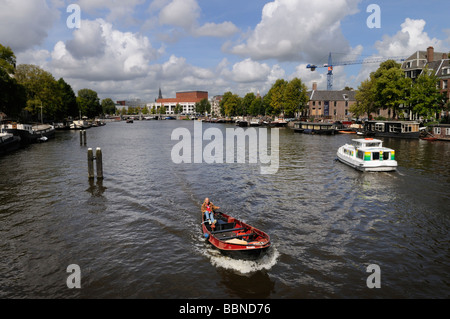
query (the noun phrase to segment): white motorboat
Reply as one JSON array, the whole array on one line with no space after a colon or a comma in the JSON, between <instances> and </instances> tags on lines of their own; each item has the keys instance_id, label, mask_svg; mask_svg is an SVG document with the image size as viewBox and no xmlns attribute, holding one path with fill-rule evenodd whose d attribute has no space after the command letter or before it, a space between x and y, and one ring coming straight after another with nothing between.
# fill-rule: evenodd
<instances>
[{"instance_id":1,"label":"white motorboat","mask_svg":"<svg viewBox=\"0 0 450 319\"><path fill-rule=\"evenodd\" d=\"M354 139L352 144L346 144L340 147L337 152L337 156L338 160L352 167L361 171L395 171L398 165L397 161L395 159L395 151L389 148L383 147L381 140L369 138L364 139Z\"/></svg>"}]
</instances>

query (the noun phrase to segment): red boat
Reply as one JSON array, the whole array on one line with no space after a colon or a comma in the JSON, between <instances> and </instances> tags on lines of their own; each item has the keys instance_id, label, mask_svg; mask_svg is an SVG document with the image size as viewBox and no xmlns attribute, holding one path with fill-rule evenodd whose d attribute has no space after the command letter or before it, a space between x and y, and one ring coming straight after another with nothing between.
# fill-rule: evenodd
<instances>
[{"instance_id":1,"label":"red boat","mask_svg":"<svg viewBox=\"0 0 450 319\"><path fill-rule=\"evenodd\" d=\"M424 137L420 139L422 139L423 140L432 141L436 141L439 139L436 137Z\"/></svg>"},{"instance_id":2,"label":"red boat","mask_svg":"<svg viewBox=\"0 0 450 319\"><path fill-rule=\"evenodd\" d=\"M230 216L223 213L215 213L215 217L217 221L214 226L209 224L209 221L205 220L205 214L202 214L202 228L204 236L212 245L226 255L237 258L257 258L271 246L270 238L268 234Z\"/></svg>"}]
</instances>

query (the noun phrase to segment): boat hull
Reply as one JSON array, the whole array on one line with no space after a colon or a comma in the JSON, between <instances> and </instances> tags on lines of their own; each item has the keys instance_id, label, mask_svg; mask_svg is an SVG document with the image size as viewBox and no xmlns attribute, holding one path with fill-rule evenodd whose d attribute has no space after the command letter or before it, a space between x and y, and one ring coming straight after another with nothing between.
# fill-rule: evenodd
<instances>
[{"instance_id":1,"label":"boat hull","mask_svg":"<svg viewBox=\"0 0 450 319\"><path fill-rule=\"evenodd\" d=\"M397 170L397 161L369 161L371 162L361 161L357 160L345 155L342 150L343 148L342 146L337 153L337 159L341 162L360 171L365 172L389 172Z\"/></svg>"},{"instance_id":2,"label":"boat hull","mask_svg":"<svg viewBox=\"0 0 450 319\"><path fill-rule=\"evenodd\" d=\"M342 158L338 156L338 160L343 163L360 171L365 172L389 172L394 171L396 170L396 166L379 166L381 165L371 167L369 166L363 166L363 164L355 163L352 162Z\"/></svg>"},{"instance_id":3,"label":"boat hull","mask_svg":"<svg viewBox=\"0 0 450 319\"><path fill-rule=\"evenodd\" d=\"M4 136L0 136L0 155L3 155L16 150L19 149L20 145L21 138L18 136L12 136L8 137Z\"/></svg>"},{"instance_id":4,"label":"boat hull","mask_svg":"<svg viewBox=\"0 0 450 319\"><path fill-rule=\"evenodd\" d=\"M213 229L205 219L204 213L202 216L202 229L204 236L209 243L223 254L232 258L241 259L258 259L263 253L269 249L271 245L270 238L266 233L223 213L216 213L217 226Z\"/></svg>"},{"instance_id":5,"label":"boat hull","mask_svg":"<svg viewBox=\"0 0 450 319\"><path fill-rule=\"evenodd\" d=\"M28 130L18 129L14 128L10 128L6 129L7 132L12 134L15 136L19 136L22 144L31 144L40 142L40 138L44 137L48 139L53 138L55 135L55 128L52 126L43 126L43 128L38 127L38 129L34 130L31 132Z\"/></svg>"}]
</instances>

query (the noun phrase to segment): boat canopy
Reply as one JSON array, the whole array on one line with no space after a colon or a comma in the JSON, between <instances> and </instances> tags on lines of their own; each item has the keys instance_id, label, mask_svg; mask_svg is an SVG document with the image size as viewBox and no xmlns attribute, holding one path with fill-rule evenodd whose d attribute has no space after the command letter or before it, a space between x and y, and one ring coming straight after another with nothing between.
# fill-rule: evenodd
<instances>
[{"instance_id":1,"label":"boat canopy","mask_svg":"<svg viewBox=\"0 0 450 319\"><path fill-rule=\"evenodd\" d=\"M382 141L377 139L354 139L353 141L355 146L358 147L382 147Z\"/></svg>"}]
</instances>

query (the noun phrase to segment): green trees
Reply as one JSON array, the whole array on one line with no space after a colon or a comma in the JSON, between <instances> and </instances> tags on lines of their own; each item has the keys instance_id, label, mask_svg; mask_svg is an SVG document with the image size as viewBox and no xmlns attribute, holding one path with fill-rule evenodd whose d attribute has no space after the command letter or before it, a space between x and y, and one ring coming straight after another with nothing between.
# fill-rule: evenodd
<instances>
[{"instance_id":1,"label":"green trees","mask_svg":"<svg viewBox=\"0 0 450 319\"><path fill-rule=\"evenodd\" d=\"M283 79L278 79L264 97L257 96L253 93L247 93L243 99L229 91L225 93L220 104L221 113L226 116L248 115L255 116L261 115L274 116L284 115L286 117L293 117L301 111L306 105L309 99L306 86L299 78L295 78L288 82Z\"/></svg>"},{"instance_id":2,"label":"green trees","mask_svg":"<svg viewBox=\"0 0 450 319\"><path fill-rule=\"evenodd\" d=\"M196 113L203 114L207 112L208 113L212 112L211 111L211 105L209 101L205 98L195 104L195 109Z\"/></svg>"},{"instance_id":3,"label":"green trees","mask_svg":"<svg viewBox=\"0 0 450 319\"><path fill-rule=\"evenodd\" d=\"M12 76L15 72L16 57L11 49L0 44L0 112L3 112L11 117L17 117L26 106L25 89L22 85L18 83L16 79Z\"/></svg>"},{"instance_id":4,"label":"green trees","mask_svg":"<svg viewBox=\"0 0 450 319\"><path fill-rule=\"evenodd\" d=\"M78 91L77 103L79 110L81 114L90 118L96 117L98 115L102 113L102 107L100 103L100 99L98 97L97 92L89 89L82 89Z\"/></svg>"},{"instance_id":5,"label":"green trees","mask_svg":"<svg viewBox=\"0 0 450 319\"><path fill-rule=\"evenodd\" d=\"M226 92L223 97L221 102L220 103L221 114L225 115L226 116L231 116L242 115L241 108L241 98L236 94L231 93L233 92Z\"/></svg>"},{"instance_id":6,"label":"green trees","mask_svg":"<svg viewBox=\"0 0 450 319\"><path fill-rule=\"evenodd\" d=\"M111 98L105 98L107 99L103 99L101 103L102 109L103 114L109 114L111 115L116 113L116 108L115 104ZM146 112L143 112L143 114L148 114L148 107Z\"/></svg>"},{"instance_id":7,"label":"green trees","mask_svg":"<svg viewBox=\"0 0 450 319\"><path fill-rule=\"evenodd\" d=\"M403 117L404 112L412 113L418 116L429 117L434 115L442 106L442 97L436 86L438 79L425 68L422 73L414 82L411 78L406 78L400 64L392 60L388 60L380 64L376 72L372 72L369 78L361 83L356 94L357 104L351 107L350 111L357 117L367 114L374 113L382 109L389 109L392 118L399 117Z\"/></svg>"},{"instance_id":8,"label":"green trees","mask_svg":"<svg viewBox=\"0 0 450 319\"><path fill-rule=\"evenodd\" d=\"M293 117L297 113L298 115L305 106L309 102L309 97L307 93L307 88L305 84L299 78L295 78L289 82L286 86L284 94L285 102L284 110L286 117Z\"/></svg>"},{"instance_id":9,"label":"green trees","mask_svg":"<svg viewBox=\"0 0 450 319\"><path fill-rule=\"evenodd\" d=\"M436 86L436 84L438 81L437 77L433 74L428 69L424 69L421 74L416 80L411 87L409 99L408 98L410 112L411 111L419 116L424 116L422 117L429 118L434 117L437 112L441 109L443 105L444 97Z\"/></svg>"},{"instance_id":10,"label":"green trees","mask_svg":"<svg viewBox=\"0 0 450 319\"><path fill-rule=\"evenodd\" d=\"M58 83L50 73L35 65L22 64L17 67L15 74L15 79L25 88L26 96L26 105L25 110L35 119L40 118L41 111L46 119L56 119L62 107L62 97L60 93L60 88Z\"/></svg>"}]
</instances>

